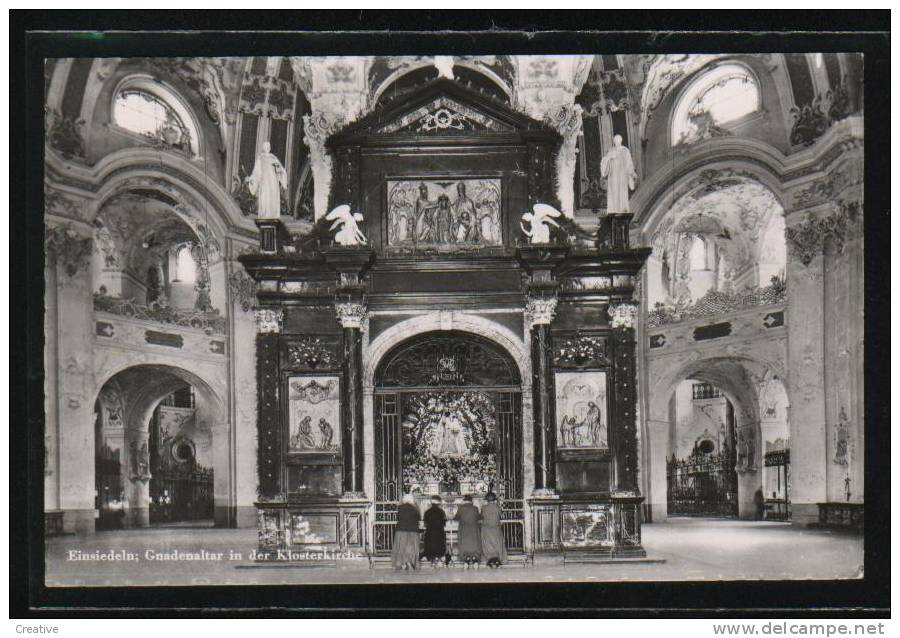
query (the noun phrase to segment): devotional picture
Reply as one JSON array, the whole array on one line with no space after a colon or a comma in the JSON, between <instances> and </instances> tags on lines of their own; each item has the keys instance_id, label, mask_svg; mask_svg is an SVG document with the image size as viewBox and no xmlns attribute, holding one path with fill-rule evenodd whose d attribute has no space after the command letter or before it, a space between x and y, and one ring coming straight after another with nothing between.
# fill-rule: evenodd
<instances>
[{"instance_id":1,"label":"devotional picture","mask_svg":"<svg viewBox=\"0 0 900 638\"><path fill-rule=\"evenodd\" d=\"M388 245L394 247L445 250L497 246L502 243L500 204L501 200L501 179L424 179L420 180L388 180L387 185L387 202Z\"/></svg>"},{"instance_id":2,"label":"devotional picture","mask_svg":"<svg viewBox=\"0 0 900 638\"><path fill-rule=\"evenodd\" d=\"M289 404L290 432L288 450L293 453L340 453L340 421L339 380L338 376L321 377L297 376L289 379Z\"/></svg>"},{"instance_id":3,"label":"devotional picture","mask_svg":"<svg viewBox=\"0 0 900 638\"><path fill-rule=\"evenodd\" d=\"M557 441L560 449L571 448L608 449L607 393L606 388L606 373L601 371L592 372L556 373L556 399Z\"/></svg>"}]
</instances>

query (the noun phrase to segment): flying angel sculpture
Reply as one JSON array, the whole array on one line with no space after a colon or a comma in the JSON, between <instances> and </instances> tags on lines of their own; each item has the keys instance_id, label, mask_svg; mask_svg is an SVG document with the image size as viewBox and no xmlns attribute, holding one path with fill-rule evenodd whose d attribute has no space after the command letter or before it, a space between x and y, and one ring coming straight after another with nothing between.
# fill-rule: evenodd
<instances>
[{"instance_id":1,"label":"flying angel sculpture","mask_svg":"<svg viewBox=\"0 0 900 638\"><path fill-rule=\"evenodd\" d=\"M359 213L351 213L350 205L339 205L326 216L326 220L334 222L330 228L332 230L339 229L334 238L337 243L342 246L352 246L367 244L367 239L363 233L359 230L358 223L363 221L363 215Z\"/></svg>"},{"instance_id":2,"label":"flying angel sculpture","mask_svg":"<svg viewBox=\"0 0 900 638\"><path fill-rule=\"evenodd\" d=\"M530 231L525 228L520 220L520 226L522 230L529 239L529 244L545 244L550 243L550 229L547 222L558 228L561 227L552 219L561 216L560 212L551 206L542 203L538 203L533 205L533 213L526 213L522 215L522 221L529 222L531 227Z\"/></svg>"}]
</instances>

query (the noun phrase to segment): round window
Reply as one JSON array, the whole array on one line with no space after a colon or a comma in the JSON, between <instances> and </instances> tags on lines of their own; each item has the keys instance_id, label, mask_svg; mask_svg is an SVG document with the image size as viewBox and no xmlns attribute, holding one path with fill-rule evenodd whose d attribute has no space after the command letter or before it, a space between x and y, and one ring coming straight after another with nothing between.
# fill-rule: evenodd
<instances>
[{"instance_id":1,"label":"round window","mask_svg":"<svg viewBox=\"0 0 900 638\"><path fill-rule=\"evenodd\" d=\"M189 442L182 440L174 443L171 449L173 458L179 463L189 463L193 461L194 457L194 450L193 445Z\"/></svg>"},{"instance_id":2,"label":"round window","mask_svg":"<svg viewBox=\"0 0 900 638\"><path fill-rule=\"evenodd\" d=\"M707 439L700 442L698 446L699 451L704 454L711 454L715 449L715 445L712 441Z\"/></svg>"}]
</instances>

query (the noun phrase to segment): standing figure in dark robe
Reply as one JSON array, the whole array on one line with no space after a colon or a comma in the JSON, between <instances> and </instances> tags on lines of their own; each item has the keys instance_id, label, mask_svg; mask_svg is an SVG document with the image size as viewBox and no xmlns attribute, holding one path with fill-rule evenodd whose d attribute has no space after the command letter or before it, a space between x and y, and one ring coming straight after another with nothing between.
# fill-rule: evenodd
<instances>
[{"instance_id":1,"label":"standing figure in dark robe","mask_svg":"<svg viewBox=\"0 0 900 638\"><path fill-rule=\"evenodd\" d=\"M430 242L434 241L434 211L436 204L429 199L427 186L422 182L419 187L419 196L415 203L415 220L416 228L413 239L417 239L422 242Z\"/></svg>"},{"instance_id":2,"label":"standing figure in dark robe","mask_svg":"<svg viewBox=\"0 0 900 638\"><path fill-rule=\"evenodd\" d=\"M479 525L481 515L474 503L471 495L464 495L464 501L458 508L454 518L458 523L458 533L459 557L465 564L466 569L480 564L482 551Z\"/></svg>"},{"instance_id":3,"label":"standing figure in dark robe","mask_svg":"<svg viewBox=\"0 0 900 638\"><path fill-rule=\"evenodd\" d=\"M453 225L453 215L449 198L443 194L438 197L438 208L435 214L435 235L434 239L436 243L445 244L455 241L451 233L451 228Z\"/></svg>"},{"instance_id":4,"label":"standing figure in dark robe","mask_svg":"<svg viewBox=\"0 0 900 638\"><path fill-rule=\"evenodd\" d=\"M445 513L441 506L441 497L435 494L431 499L431 505L424 515L425 528L424 543L424 557L431 562L434 568L440 567L442 560L445 565L450 563L450 556L447 552L445 526L447 518Z\"/></svg>"},{"instance_id":5,"label":"standing figure in dark robe","mask_svg":"<svg viewBox=\"0 0 900 638\"><path fill-rule=\"evenodd\" d=\"M477 211L473 200L466 195L466 184L462 181L457 183L457 198L454 204L457 227L455 233L457 243L464 241L473 241L477 243L479 239L479 230L477 222Z\"/></svg>"},{"instance_id":6,"label":"standing figure in dark robe","mask_svg":"<svg viewBox=\"0 0 900 638\"><path fill-rule=\"evenodd\" d=\"M332 449L332 441L334 432L332 427L324 418L320 418L318 426L321 434L322 440L320 448L324 450L328 450Z\"/></svg>"},{"instance_id":7,"label":"standing figure in dark robe","mask_svg":"<svg viewBox=\"0 0 900 638\"><path fill-rule=\"evenodd\" d=\"M500 520L500 509L497 497L493 492L489 492L485 498L486 502L481 511L482 523L482 551L488 567L497 568L507 559L506 550Z\"/></svg>"},{"instance_id":8,"label":"standing figure in dark robe","mask_svg":"<svg viewBox=\"0 0 900 638\"><path fill-rule=\"evenodd\" d=\"M419 555L419 530L420 514L413 497L408 494L403 496L402 500L397 512L397 522L391 556L393 568L400 570L417 570Z\"/></svg>"}]
</instances>

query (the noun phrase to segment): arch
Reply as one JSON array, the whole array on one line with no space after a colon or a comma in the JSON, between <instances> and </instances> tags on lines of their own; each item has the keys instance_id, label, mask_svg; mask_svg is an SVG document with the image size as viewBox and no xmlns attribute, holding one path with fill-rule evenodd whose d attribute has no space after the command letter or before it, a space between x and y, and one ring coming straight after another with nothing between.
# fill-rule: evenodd
<instances>
[{"instance_id":1,"label":"arch","mask_svg":"<svg viewBox=\"0 0 900 638\"><path fill-rule=\"evenodd\" d=\"M756 181L771 191L783 210L787 210L780 176L784 170L784 156L775 148L765 143L748 139L719 138L703 143L682 162L675 163L669 168L656 174L637 191L632 203L632 208L637 211L636 225L641 239L646 244L674 204L685 195L697 188L714 183L718 178L739 177Z\"/></svg>"},{"instance_id":2,"label":"arch","mask_svg":"<svg viewBox=\"0 0 900 638\"><path fill-rule=\"evenodd\" d=\"M775 362L761 357L743 354L733 355L726 352L717 352L698 357L679 366L657 379L647 391L650 398L649 413L650 420L663 420L667 419L669 398L679 382L688 378L694 378L712 383L720 388L735 403L753 410L748 416L758 423L758 399L754 393L726 380L722 384L722 376L710 373L718 364L727 363L742 367L745 372L755 374L761 370L761 378L769 371L777 375L787 388L782 366ZM655 362L650 362L651 368Z\"/></svg>"},{"instance_id":3,"label":"arch","mask_svg":"<svg viewBox=\"0 0 900 638\"><path fill-rule=\"evenodd\" d=\"M667 517L667 473L666 469L671 421L670 401L679 383L688 379L709 383L717 387L734 407L736 429L752 428L756 446L752 467L738 469L737 497L739 517L752 518L756 512L752 497L761 484L763 460L762 437L758 382L773 373L783 380L783 371L779 365L759 357L722 352L700 356L686 362L652 382L648 390L649 408L643 431L647 453L646 470L642 478L649 508L654 521L660 522Z\"/></svg>"},{"instance_id":4,"label":"arch","mask_svg":"<svg viewBox=\"0 0 900 638\"><path fill-rule=\"evenodd\" d=\"M137 362L132 361L127 364L105 372L104 376L98 379L94 401L98 400L104 388L122 374L131 371L152 371L164 376L157 377L154 381L144 384L135 395L131 408L126 412L124 422L129 423L132 416L153 407L172 390L167 388L174 388L183 383L193 386L210 405L216 407L216 424L222 424L226 419L226 404L220 392L214 389L212 384L196 373L167 363Z\"/></svg>"},{"instance_id":5,"label":"arch","mask_svg":"<svg viewBox=\"0 0 900 638\"><path fill-rule=\"evenodd\" d=\"M212 470L211 483L205 488L210 490L207 505L213 508L212 512L216 526L231 526L234 522L233 509L236 499L234 494L232 437L223 390L218 391L198 374L176 366L161 364L136 363L132 362L106 375L97 392L95 402L105 402L114 396L122 409L121 430L112 437L121 451L119 471L124 478L130 472L140 471L142 480L124 481L125 517L128 527L146 527L151 524L152 479L153 457L148 450L152 416L165 397L186 385L192 386L196 399L194 419L201 419L211 436L209 452ZM97 445L102 439L106 450L105 436L97 439ZM114 394L110 395L106 388L114 388ZM93 452L98 455L99 447Z\"/></svg>"},{"instance_id":6,"label":"arch","mask_svg":"<svg viewBox=\"0 0 900 638\"><path fill-rule=\"evenodd\" d=\"M423 69L433 68L436 76L438 72L432 59L411 61L397 69L386 77L373 89L369 103L373 106L378 105L386 91L405 76ZM454 57L453 66L466 69L485 78L491 85L495 85L497 89L505 95L508 102L512 97L512 90L500 76L491 70L474 62Z\"/></svg>"},{"instance_id":7,"label":"arch","mask_svg":"<svg viewBox=\"0 0 900 638\"><path fill-rule=\"evenodd\" d=\"M376 371L384 356L402 343L417 335L430 332L452 331L467 332L487 338L502 347L516 362L523 390L530 389L530 354L523 341L507 327L483 317L458 311L434 312L402 321L384 331L369 344L364 359L363 386L370 391L374 388Z\"/></svg>"},{"instance_id":8,"label":"arch","mask_svg":"<svg viewBox=\"0 0 900 638\"><path fill-rule=\"evenodd\" d=\"M380 386L401 387L438 385L443 386L522 386L518 366L509 353L494 341L471 333L454 330L417 334L397 345L385 354L376 368L375 380ZM441 379L436 379L433 362L448 359L448 368ZM481 364L473 367L472 362Z\"/></svg>"},{"instance_id":9,"label":"arch","mask_svg":"<svg viewBox=\"0 0 900 638\"><path fill-rule=\"evenodd\" d=\"M110 197L135 188L158 191L170 199L174 199L179 205L174 208L196 232L198 223L203 224L209 221L209 230L222 246L226 235L232 230L254 238L258 232L252 222L244 217L235 202L222 187L203 172L202 168L195 165L185 158L171 153L144 148L122 149L105 157L95 166L93 179L99 186L96 195L86 213L88 221L93 220Z\"/></svg>"}]
</instances>

